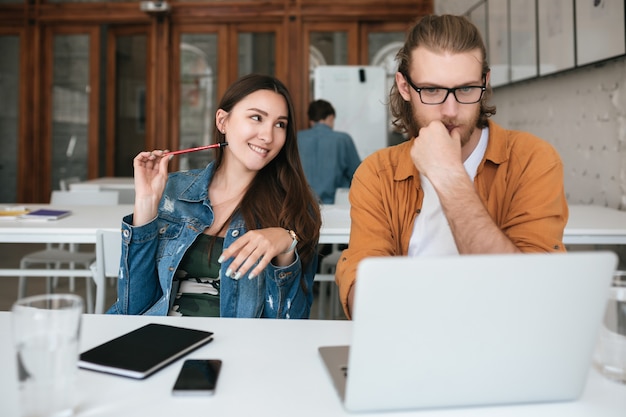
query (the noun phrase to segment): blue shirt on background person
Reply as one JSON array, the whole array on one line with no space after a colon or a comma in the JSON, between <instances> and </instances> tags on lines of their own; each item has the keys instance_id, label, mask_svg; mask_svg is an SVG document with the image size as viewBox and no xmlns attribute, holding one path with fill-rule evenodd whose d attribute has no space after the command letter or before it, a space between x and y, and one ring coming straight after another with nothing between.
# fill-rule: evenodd
<instances>
[{"instance_id":1,"label":"blue shirt on background person","mask_svg":"<svg viewBox=\"0 0 626 417\"><path fill-rule=\"evenodd\" d=\"M349 188L355 171L361 161L353 141L349 134L333 130L335 117L335 111L331 104L324 100L316 100L310 104L308 112L311 128L298 132L298 148L304 172L312 189L317 195L323 204L334 204L336 188Z\"/></svg>"}]
</instances>

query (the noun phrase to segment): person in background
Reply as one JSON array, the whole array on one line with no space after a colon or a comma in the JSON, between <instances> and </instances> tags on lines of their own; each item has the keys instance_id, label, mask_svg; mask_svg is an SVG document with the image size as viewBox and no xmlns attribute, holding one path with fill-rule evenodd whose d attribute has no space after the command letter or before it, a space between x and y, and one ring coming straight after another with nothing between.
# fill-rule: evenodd
<instances>
[{"instance_id":1,"label":"person in background","mask_svg":"<svg viewBox=\"0 0 626 417\"><path fill-rule=\"evenodd\" d=\"M377 151L364 160L355 174L350 191L351 215L351 232L348 248L343 252L337 265L336 278L344 310L349 318L353 305L356 269L362 259L372 256L431 256L461 254L492 254L565 251L562 240L568 214L563 178L563 167L560 157L550 144L528 133L504 129L489 119L496 109L487 103L492 92L489 85L490 73L483 41L477 28L465 16L425 16L409 30L404 45L397 54L399 65L390 94L390 103L394 121L411 139L399 145Z\"/></svg>"},{"instance_id":2,"label":"person in background","mask_svg":"<svg viewBox=\"0 0 626 417\"><path fill-rule=\"evenodd\" d=\"M215 114L214 142L228 144L216 150L216 159L202 169L167 174L170 157L165 150L143 151L134 158L134 180L136 194L134 212L123 219L121 269L118 284L118 299L108 312L122 314L185 315L236 317L308 318L313 298L312 286L317 264L316 247L318 243L321 221L318 204L309 188L299 159L293 107L290 95L283 83L273 77L253 74L239 79L227 89Z\"/></svg>"},{"instance_id":3,"label":"person in background","mask_svg":"<svg viewBox=\"0 0 626 417\"><path fill-rule=\"evenodd\" d=\"M323 100L317 100L310 103L308 113L310 128L298 132L298 147L304 171L311 187L323 204L334 204L336 188L349 188L355 171L361 162L352 138L346 133L333 130L336 113L330 102Z\"/></svg>"}]
</instances>

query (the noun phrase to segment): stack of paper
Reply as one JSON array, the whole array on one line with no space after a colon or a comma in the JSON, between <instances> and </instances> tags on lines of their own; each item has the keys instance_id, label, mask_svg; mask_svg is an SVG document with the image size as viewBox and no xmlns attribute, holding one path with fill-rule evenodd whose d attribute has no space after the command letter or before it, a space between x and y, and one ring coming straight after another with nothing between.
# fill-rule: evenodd
<instances>
[{"instance_id":1,"label":"stack of paper","mask_svg":"<svg viewBox=\"0 0 626 417\"><path fill-rule=\"evenodd\" d=\"M6 206L4 207L0 207L0 220L12 220L16 219L20 216L29 213L28 209L22 206Z\"/></svg>"}]
</instances>

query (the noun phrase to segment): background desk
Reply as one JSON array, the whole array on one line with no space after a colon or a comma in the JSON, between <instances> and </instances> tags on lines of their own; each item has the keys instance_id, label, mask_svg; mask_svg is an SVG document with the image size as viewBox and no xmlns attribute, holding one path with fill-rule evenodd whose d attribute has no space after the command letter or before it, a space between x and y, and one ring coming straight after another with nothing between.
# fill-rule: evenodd
<instances>
[{"instance_id":1,"label":"background desk","mask_svg":"<svg viewBox=\"0 0 626 417\"><path fill-rule=\"evenodd\" d=\"M626 245L626 211L622 211L599 206L587 205L571 205L569 208L570 213L568 222L565 229L563 238L564 244L595 245Z\"/></svg>"},{"instance_id":2,"label":"background desk","mask_svg":"<svg viewBox=\"0 0 626 417\"><path fill-rule=\"evenodd\" d=\"M622 211L605 207L589 205L570 205L568 222L565 228L563 240L564 244L575 245L626 245L626 211ZM323 220L322 235L326 241L321 243L348 243L350 230L350 222L349 207L343 206L328 205L322 207L322 216Z\"/></svg>"},{"instance_id":3,"label":"background desk","mask_svg":"<svg viewBox=\"0 0 626 417\"><path fill-rule=\"evenodd\" d=\"M0 243L95 243L97 229L120 230L123 216L133 213L133 204L124 204L112 206L54 206L42 204L34 205L29 204L24 206L32 210L38 208L61 208L71 210L73 214L62 219L54 221L44 221L0 220ZM320 243L348 243L350 227L349 209L332 206L322 207L323 226L321 230Z\"/></svg>"},{"instance_id":4,"label":"background desk","mask_svg":"<svg viewBox=\"0 0 626 417\"><path fill-rule=\"evenodd\" d=\"M42 243L53 242L76 243L94 243L96 229L119 230L123 215L132 213L133 205L122 205L102 207L87 206L63 207L72 210L73 215L57 221L41 222L33 222L0 220L0 243ZM570 216L564 232L564 244L609 244L626 245L626 212L598 206L572 205L570 209ZM321 207L322 225L320 236L320 243L348 243L350 232L350 222L349 207L343 206L325 205ZM48 205L26 205L30 208L51 207Z\"/></svg>"},{"instance_id":5,"label":"background desk","mask_svg":"<svg viewBox=\"0 0 626 417\"><path fill-rule=\"evenodd\" d=\"M32 222L4 220L0 221L0 243L95 243L96 229L120 230L122 216L132 213L133 205L118 205L104 207L88 206L62 207L72 210L73 214L63 219L45 222ZM597 206L571 205L570 210L570 217L564 233L564 243L571 245L626 245L626 212ZM325 205L321 207L322 223L319 243L348 243L350 234L350 222L349 207L345 206ZM0 276L18 276L15 270L0 270ZM30 276L46 276L50 273L43 270L39 272L28 272ZM85 275L79 269L65 275ZM26 205L30 208L49 207L48 205Z\"/></svg>"},{"instance_id":6,"label":"background desk","mask_svg":"<svg viewBox=\"0 0 626 417\"><path fill-rule=\"evenodd\" d=\"M59 220L49 221L0 220L0 243L95 243L97 229L121 230L122 217L133 212L133 205L127 205L99 206L67 206L35 205L25 205L28 209L47 208L59 208L71 210L72 214Z\"/></svg>"},{"instance_id":7,"label":"background desk","mask_svg":"<svg viewBox=\"0 0 626 417\"><path fill-rule=\"evenodd\" d=\"M97 229L116 230L121 230L122 217L133 212L133 205L129 204L111 206L72 206L54 207L72 210L72 214L65 218L53 221L0 220L0 243L59 243L94 244L96 240L96 233ZM324 224L321 231L320 243L347 243L349 238L350 219L348 209L323 207ZM91 276L91 271L83 269L60 269L55 271L55 275L64 276ZM28 276L50 276L50 269L28 269ZM18 276L22 275L19 269L0 269L0 276ZM48 208L53 206L41 205L26 205L29 209Z\"/></svg>"},{"instance_id":8,"label":"background desk","mask_svg":"<svg viewBox=\"0 0 626 417\"><path fill-rule=\"evenodd\" d=\"M189 317L163 317L83 315L81 352L149 322L158 322L213 331L215 335L213 342L189 354L187 358L223 359L223 367L214 397L171 397L171 389L183 360L179 360L145 380L135 380L79 369L77 388L78 405L77 416L143 416L159 417L208 415L213 416L355 416L344 411L316 349L323 345L349 344L351 336L352 323L347 321L193 318ZM377 413L372 415L396 417L407 415L446 417L526 417L624 417L626 413L626 386L609 381L592 370L582 398L575 402L459 409L398 413ZM12 416L17 406L17 389L14 351L10 337L2 337L0 341L0 396L0 416ZM10 335L11 313L0 311L0 334Z\"/></svg>"},{"instance_id":9,"label":"background desk","mask_svg":"<svg viewBox=\"0 0 626 417\"><path fill-rule=\"evenodd\" d=\"M60 243L83 244L95 244L97 229L121 230L121 221L123 216L133 212L133 205L114 205L112 206L56 206L55 208L69 209L73 212L70 216L53 221L0 220L0 243ZM88 269L57 269L54 275L61 276L85 276L90 277L93 273ZM43 268L29 268L26 276L51 276L51 270ZM0 276L8 276L12 277L23 275L19 269L0 269ZM52 207L49 205L25 205L30 209Z\"/></svg>"}]
</instances>

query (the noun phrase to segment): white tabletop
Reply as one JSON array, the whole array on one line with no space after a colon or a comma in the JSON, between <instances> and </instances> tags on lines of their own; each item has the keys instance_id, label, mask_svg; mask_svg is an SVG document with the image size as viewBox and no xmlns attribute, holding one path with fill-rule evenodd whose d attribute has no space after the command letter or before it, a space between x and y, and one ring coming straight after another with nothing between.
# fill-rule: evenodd
<instances>
[{"instance_id":1,"label":"white tabletop","mask_svg":"<svg viewBox=\"0 0 626 417\"><path fill-rule=\"evenodd\" d=\"M0 243L96 243L96 233L97 229L121 230L122 217L133 212L133 205L93 206L65 206L37 205L23 205L29 209L46 208L67 209L71 211L71 215L58 220L50 221L0 220Z\"/></svg>"},{"instance_id":2,"label":"white tabletop","mask_svg":"<svg viewBox=\"0 0 626 417\"><path fill-rule=\"evenodd\" d=\"M65 218L53 221L46 221L0 220L0 243L95 243L96 232L98 229L117 230L121 228L122 217L133 212L133 205L101 206L54 206L54 208L61 208L71 210L72 214ZM348 243L350 228L349 207L327 206L322 208L323 225L321 230L320 243ZM47 207L53 208L49 205L34 205L28 204L23 206L31 209Z\"/></svg>"},{"instance_id":3,"label":"white tabletop","mask_svg":"<svg viewBox=\"0 0 626 417\"><path fill-rule=\"evenodd\" d=\"M5 220L0 220L0 243L45 243L49 242L72 243L94 243L97 229L119 230L123 216L132 213L133 205L119 205L102 207L90 206L58 207L72 210L72 215L60 220L44 222L32 222ZM563 239L565 244L626 244L626 212L599 206L571 205L569 220L566 226ZM348 243L350 232L349 206L323 205L321 209L322 217L322 225L319 243ZM25 205L29 208L50 207L49 205Z\"/></svg>"},{"instance_id":4,"label":"white tabletop","mask_svg":"<svg viewBox=\"0 0 626 417\"><path fill-rule=\"evenodd\" d=\"M95 244L97 229L114 230L121 230L122 217L133 212L133 205L95 206L64 206L38 205L23 205L29 209L44 208L68 209L73 213L69 216L55 221L33 221L0 219L0 243L56 243ZM320 236L319 243L348 243L350 228L349 208L322 207L323 225ZM64 269L57 271L65 276L90 276L91 271L82 269ZM29 268L29 276L49 276L49 270L45 268ZM0 269L0 276L19 276L21 272L17 269Z\"/></svg>"},{"instance_id":5,"label":"white tabletop","mask_svg":"<svg viewBox=\"0 0 626 417\"><path fill-rule=\"evenodd\" d=\"M626 244L626 211L617 210L605 207L590 205L569 205L569 219L564 232L564 236L563 240L565 244L604 244L609 245L614 244L619 245Z\"/></svg>"},{"instance_id":6,"label":"white tabletop","mask_svg":"<svg viewBox=\"0 0 626 417\"><path fill-rule=\"evenodd\" d=\"M568 245L626 245L626 211L591 205L569 205L569 219L564 231L563 242ZM322 207L322 216L323 220L321 243L349 243L350 221L349 206L326 205Z\"/></svg>"},{"instance_id":7,"label":"white tabletop","mask_svg":"<svg viewBox=\"0 0 626 417\"><path fill-rule=\"evenodd\" d=\"M223 365L215 395L207 398L171 397L171 389L183 360L179 360L145 380L135 380L79 369L77 389L78 405L77 416L143 416L160 417L204 415L221 416L338 416L355 415L345 412L317 351L318 346L348 344L351 336L351 321L340 321L245 319L83 315L81 352L149 322L156 322L214 331L214 341L189 354L186 358L222 359ZM556 417L563 416L624 417L626 413L626 386L609 381L591 369L582 399L572 402L511 406L466 408L412 412L367 414L379 416L394 416L409 415L446 417L509 416ZM0 339L0 363L3 370L0 374L0 416L12 416L17 406L15 355L10 336ZM10 335L11 312L0 312L0 334Z\"/></svg>"}]
</instances>

